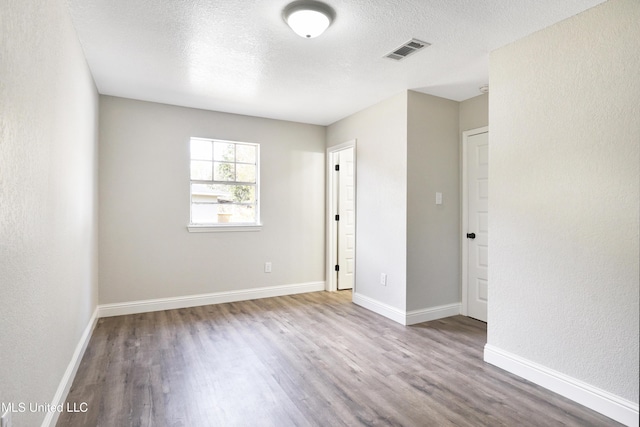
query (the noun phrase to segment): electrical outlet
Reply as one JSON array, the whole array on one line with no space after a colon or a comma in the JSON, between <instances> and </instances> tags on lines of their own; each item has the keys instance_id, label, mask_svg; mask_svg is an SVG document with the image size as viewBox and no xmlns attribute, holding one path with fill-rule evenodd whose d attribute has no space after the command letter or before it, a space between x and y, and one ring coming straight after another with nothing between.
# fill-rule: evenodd
<instances>
[{"instance_id":1,"label":"electrical outlet","mask_svg":"<svg viewBox=\"0 0 640 427\"><path fill-rule=\"evenodd\" d=\"M0 418L0 427L12 427L11 414L9 407L5 412Z\"/></svg>"},{"instance_id":2,"label":"electrical outlet","mask_svg":"<svg viewBox=\"0 0 640 427\"><path fill-rule=\"evenodd\" d=\"M270 262L265 262L264 268L264 272L267 273L271 273L272 271L272 263Z\"/></svg>"},{"instance_id":3,"label":"electrical outlet","mask_svg":"<svg viewBox=\"0 0 640 427\"><path fill-rule=\"evenodd\" d=\"M380 283L382 286L386 286L387 284L387 274L385 273L381 273L380 278Z\"/></svg>"}]
</instances>

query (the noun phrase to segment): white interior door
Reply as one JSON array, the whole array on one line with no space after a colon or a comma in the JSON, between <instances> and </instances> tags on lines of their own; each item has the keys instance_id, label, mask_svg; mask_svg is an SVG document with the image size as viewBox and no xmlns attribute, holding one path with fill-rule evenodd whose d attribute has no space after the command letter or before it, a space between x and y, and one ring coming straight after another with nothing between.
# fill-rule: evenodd
<instances>
[{"instance_id":1,"label":"white interior door","mask_svg":"<svg viewBox=\"0 0 640 427\"><path fill-rule=\"evenodd\" d=\"M466 241L467 263L466 286L467 316L487 322L488 282L488 175L489 157L488 131L466 135L466 179L467 197L466 204L467 208L466 229L465 233Z\"/></svg>"},{"instance_id":2,"label":"white interior door","mask_svg":"<svg viewBox=\"0 0 640 427\"><path fill-rule=\"evenodd\" d=\"M339 168L338 175L338 203L337 240L338 266L339 264L337 287L338 290L353 289L355 258L355 193L354 154L354 149L351 147L338 152L338 162Z\"/></svg>"}]
</instances>

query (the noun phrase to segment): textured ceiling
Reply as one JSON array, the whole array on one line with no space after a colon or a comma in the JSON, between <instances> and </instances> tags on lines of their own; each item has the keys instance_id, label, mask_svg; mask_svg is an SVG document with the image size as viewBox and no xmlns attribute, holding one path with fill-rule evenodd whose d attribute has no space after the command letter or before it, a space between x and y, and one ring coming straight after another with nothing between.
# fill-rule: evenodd
<instances>
[{"instance_id":1,"label":"textured ceiling","mask_svg":"<svg viewBox=\"0 0 640 427\"><path fill-rule=\"evenodd\" d=\"M488 53L493 50L601 3L602 0L426 0L325 0L336 12L336 19L326 33L314 39L302 39L283 22L282 12L289 0L69 0L73 19L89 65L100 93L142 100L271 118L327 125L406 89L410 89L458 101L479 95L478 87L488 82ZM399 62L382 57L412 37L428 42L431 46Z\"/></svg>"}]
</instances>

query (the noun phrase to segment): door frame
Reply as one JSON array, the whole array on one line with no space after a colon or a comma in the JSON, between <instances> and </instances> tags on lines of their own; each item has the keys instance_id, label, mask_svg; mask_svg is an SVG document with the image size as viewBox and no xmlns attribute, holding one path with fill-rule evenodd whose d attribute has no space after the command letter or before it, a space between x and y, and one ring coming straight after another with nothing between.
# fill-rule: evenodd
<instances>
[{"instance_id":1,"label":"door frame","mask_svg":"<svg viewBox=\"0 0 640 427\"><path fill-rule=\"evenodd\" d=\"M326 166L326 278L325 287L326 291L333 292L337 291L337 274L335 274L335 267L337 260L337 227L335 219L336 203L335 199L337 182L335 178L334 167L336 158L339 152L353 147L354 183L354 190L356 217L357 217L357 155L356 144L357 140L354 139L335 146L327 147ZM356 283L355 262L354 259L354 281L352 290L355 294ZM355 230L357 234L357 221L356 219ZM357 249L354 246L354 258Z\"/></svg>"},{"instance_id":2,"label":"door frame","mask_svg":"<svg viewBox=\"0 0 640 427\"><path fill-rule=\"evenodd\" d=\"M461 176L462 194L461 206L462 210L461 215L460 231L461 243L461 293L462 297L461 306L461 314L467 316L468 314L468 256L469 244L466 236L468 220L468 174L467 153L468 141L471 136L489 132L489 126L469 130L462 132L461 150L462 156Z\"/></svg>"}]
</instances>

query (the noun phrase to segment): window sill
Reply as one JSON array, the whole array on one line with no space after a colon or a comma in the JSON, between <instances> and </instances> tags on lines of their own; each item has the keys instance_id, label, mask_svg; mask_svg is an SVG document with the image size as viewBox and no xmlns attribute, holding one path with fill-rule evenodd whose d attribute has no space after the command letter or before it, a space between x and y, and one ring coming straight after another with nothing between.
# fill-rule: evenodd
<instances>
[{"instance_id":1,"label":"window sill","mask_svg":"<svg viewBox=\"0 0 640 427\"><path fill-rule=\"evenodd\" d=\"M261 231L262 227L262 224L241 224L233 225L235 224L223 225L207 225L191 224L186 227L190 233L198 233L221 232L246 232Z\"/></svg>"}]
</instances>

